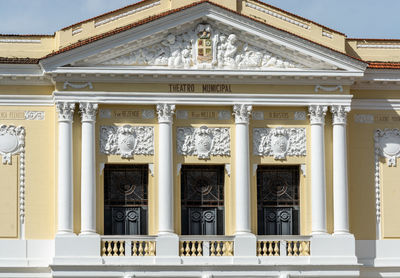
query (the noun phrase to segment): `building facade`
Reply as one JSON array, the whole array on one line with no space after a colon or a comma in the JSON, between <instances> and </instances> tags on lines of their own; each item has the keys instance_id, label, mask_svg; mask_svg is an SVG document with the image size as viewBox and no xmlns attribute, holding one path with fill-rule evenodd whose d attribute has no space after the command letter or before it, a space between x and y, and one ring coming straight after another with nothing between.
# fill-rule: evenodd
<instances>
[{"instance_id":1,"label":"building facade","mask_svg":"<svg viewBox=\"0 0 400 278\"><path fill-rule=\"evenodd\" d=\"M400 40L352 39L337 31L255 0L215 0L205 1L145 0L136 4L69 26L51 35L0 35L0 174L0 277L343 277L400 277L400 257L395 250L400 248L399 199L397 159L400 155Z\"/></svg>"}]
</instances>

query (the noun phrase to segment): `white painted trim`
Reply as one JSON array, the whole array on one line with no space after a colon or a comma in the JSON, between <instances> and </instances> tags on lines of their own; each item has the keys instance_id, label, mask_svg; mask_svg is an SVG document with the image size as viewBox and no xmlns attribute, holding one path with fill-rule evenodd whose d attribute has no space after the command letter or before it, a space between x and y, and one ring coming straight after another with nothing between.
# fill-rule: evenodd
<instances>
[{"instance_id":1,"label":"white painted trim","mask_svg":"<svg viewBox=\"0 0 400 278\"><path fill-rule=\"evenodd\" d=\"M400 48L400 44L357 44L357 48L374 48L391 49L398 49Z\"/></svg>"},{"instance_id":2,"label":"white painted trim","mask_svg":"<svg viewBox=\"0 0 400 278\"><path fill-rule=\"evenodd\" d=\"M29 43L36 44L41 43L41 42L40 38L39 40L31 39L0 39L0 43Z\"/></svg>"},{"instance_id":3,"label":"white painted trim","mask_svg":"<svg viewBox=\"0 0 400 278\"><path fill-rule=\"evenodd\" d=\"M0 106L52 106L54 105L52 96L26 95L0 95Z\"/></svg>"},{"instance_id":4,"label":"white painted trim","mask_svg":"<svg viewBox=\"0 0 400 278\"><path fill-rule=\"evenodd\" d=\"M256 76L260 77L275 76L279 77L284 76L298 76L331 77L363 77L364 73L360 71L338 70L316 70L308 69L304 70L294 69L287 69L283 70L279 69L273 70L215 70L177 69L151 68L138 68L126 66L127 67L62 67L52 70L46 73L55 77L58 75L70 75L74 74L81 75L83 74L87 76L91 74L96 75L100 74L105 75L124 75L128 74L137 75L150 75L158 77L163 75L168 76L179 75L180 77L193 75L196 76L223 76L221 77L230 76Z\"/></svg>"},{"instance_id":5,"label":"white painted trim","mask_svg":"<svg viewBox=\"0 0 400 278\"><path fill-rule=\"evenodd\" d=\"M290 94L248 94L244 93L232 94L217 94L195 93L174 93L156 92L152 93L146 92L104 92L74 91L55 91L53 94L55 102L61 101L74 102L82 102L86 101L95 102L101 104L150 104L167 103L183 105L233 105L237 103L248 104L256 106L297 106L320 105L351 105L352 95L333 95L329 94L325 95L306 94L302 95Z\"/></svg>"},{"instance_id":6,"label":"white painted trim","mask_svg":"<svg viewBox=\"0 0 400 278\"><path fill-rule=\"evenodd\" d=\"M356 60L345 55L288 33L233 13L209 3L202 3L195 6L145 24L114 35L48 58L40 61L40 63L46 71L50 71L58 67L78 61L107 50L116 47L154 35L158 35L164 33L168 30L188 24L200 19L204 20L209 19L234 28L239 32L243 32L258 38L289 49L298 53L305 57L310 57L348 71L357 71L361 73L366 69L367 63Z\"/></svg>"},{"instance_id":7,"label":"white painted trim","mask_svg":"<svg viewBox=\"0 0 400 278\"><path fill-rule=\"evenodd\" d=\"M400 110L400 99L353 99L351 106L353 110Z\"/></svg>"},{"instance_id":8,"label":"white painted trim","mask_svg":"<svg viewBox=\"0 0 400 278\"><path fill-rule=\"evenodd\" d=\"M293 19L281 14L269 9L256 5L252 3L246 2L246 7L249 7L267 14L277 18L295 25L305 29L311 29L310 25L309 25Z\"/></svg>"},{"instance_id":9,"label":"white painted trim","mask_svg":"<svg viewBox=\"0 0 400 278\"><path fill-rule=\"evenodd\" d=\"M159 5L161 1L159 1L134 9L130 10L124 13L122 13L112 17L104 19L105 20L98 21L94 23L94 26L97 27L119 19L133 14L153 7Z\"/></svg>"}]
</instances>

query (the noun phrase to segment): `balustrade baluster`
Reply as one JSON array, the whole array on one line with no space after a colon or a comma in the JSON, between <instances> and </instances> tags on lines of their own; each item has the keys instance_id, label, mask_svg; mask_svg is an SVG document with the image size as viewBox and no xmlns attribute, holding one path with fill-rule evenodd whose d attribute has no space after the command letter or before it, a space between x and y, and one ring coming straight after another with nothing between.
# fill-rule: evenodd
<instances>
[{"instance_id":1,"label":"balustrade baluster","mask_svg":"<svg viewBox=\"0 0 400 278\"><path fill-rule=\"evenodd\" d=\"M139 256L143 256L143 250L144 252L143 247L143 241L139 241L139 246L138 253L139 251Z\"/></svg>"},{"instance_id":2,"label":"balustrade baluster","mask_svg":"<svg viewBox=\"0 0 400 278\"><path fill-rule=\"evenodd\" d=\"M298 242L296 241L294 241L293 251L294 255L294 256L298 256L298 247L297 246Z\"/></svg>"},{"instance_id":3,"label":"balustrade baluster","mask_svg":"<svg viewBox=\"0 0 400 278\"><path fill-rule=\"evenodd\" d=\"M211 254L211 256L215 256L215 250L216 252L215 247L215 241L212 241L210 242L211 246L211 250L210 248Z\"/></svg>"},{"instance_id":4,"label":"balustrade baluster","mask_svg":"<svg viewBox=\"0 0 400 278\"><path fill-rule=\"evenodd\" d=\"M203 256L202 243L202 241L198 241L198 245L197 252L198 250L197 256Z\"/></svg>"},{"instance_id":5,"label":"balustrade baluster","mask_svg":"<svg viewBox=\"0 0 400 278\"><path fill-rule=\"evenodd\" d=\"M221 241L217 241L216 243L217 243L216 253L218 253L215 255L220 256L221 256L221 245L220 247Z\"/></svg>"},{"instance_id":6,"label":"balustrade baluster","mask_svg":"<svg viewBox=\"0 0 400 278\"><path fill-rule=\"evenodd\" d=\"M292 241L287 241L287 256L291 256L293 255L292 252Z\"/></svg>"},{"instance_id":7,"label":"balustrade baluster","mask_svg":"<svg viewBox=\"0 0 400 278\"><path fill-rule=\"evenodd\" d=\"M279 241L274 241L274 246L275 244L274 249L274 256L279 256L280 251L279 248Z\"/></svg>"},{"instance_id":8,"label":"balustrade baluster","mask_svg":"<svg viewBox=\"0 0 400 278\"><path fill-rule=\"evenodd\" d=\"M117 242L119 241L112 241L113 245L113 250L112 248L113 254L113 256L118 256L118 249Z\"/></svg>"}]
</instances>

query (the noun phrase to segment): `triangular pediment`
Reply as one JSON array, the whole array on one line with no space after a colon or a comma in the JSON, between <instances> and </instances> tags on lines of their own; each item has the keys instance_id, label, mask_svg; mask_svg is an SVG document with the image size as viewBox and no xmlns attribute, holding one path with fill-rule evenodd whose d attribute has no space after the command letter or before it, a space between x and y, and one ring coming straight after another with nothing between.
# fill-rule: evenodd
<instances>
[{"instance_id":1,"label":"triangular pediment","mask_svg":"<svg viewBox=\"0 0 400 278\"><path fill-rule=\"evenodd\" d=\"M189 74L193 70L198 71L209 70L258 72L281 71L303 72L308 71L328 71L363 72L367 65L343 54L314 43L273 27L262 24L251 19L213 5L209 3L203 3L158 19L128 30L122 33L118 33L95 42L92 48L88 45L73 50L68 54L62 53L66 58L52 57L42 62L44 68L54 69L66 66L70 68L118 68L122 70L187 70Z\"/></svg>"}]
</instances>

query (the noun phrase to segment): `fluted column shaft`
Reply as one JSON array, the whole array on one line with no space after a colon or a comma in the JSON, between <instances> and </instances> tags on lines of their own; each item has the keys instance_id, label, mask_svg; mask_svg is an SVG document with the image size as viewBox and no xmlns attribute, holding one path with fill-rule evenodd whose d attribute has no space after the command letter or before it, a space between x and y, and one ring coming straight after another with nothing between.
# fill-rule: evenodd
<instances>
[{"instance_id":1,"label":"fluted column shaft","mask_svg":"<svg viewBox=\"0 0 400 278\"><path fill-rule=\"evenodd\" d=\"M347 148L346 135L347 113L351 111L349 106L341 106L332 106L331 110L333 117L333 181L334 225L334 234L348 234L349 232L348 200L348 187L347 164Z\"/></svg>"},{"instance_id":2,"label":"fluted column shaft","mask_svg":"<svg viewBox=\"0 0 400 278\"><path fill-rule=\"evenodd\" d=\"M250 167L249 144L249 120L252 109L252 105L236 104L233 108L235 119L236 140L235 141L235 172L236 220L236 234L243 234L251 232L250 198Z\"/></svg>"},{"instance_id":3,"label":"fluted column shaft","mask_svg":"<svg viewBox=\"0 0 400 278\"><path fill-rule=\"evenodd\" d=\"M159 234L167 234L174 233L174 197L173 174L173 157L172 132L173 116L175 109L175 105L167 104L158 104L157 108L159 127L159 146L158 169L159 173L158 182L159 214L158 216L159 222Z\"/></svg>"},{"instance_id":4,"label":"fluted column shaft","mask_svg":"<svg viewBox=\"0 0 400 278\"><path fill-rule=\"evenodd\" d=\"M81 234L96 234L96 181L95 162L96 158L95 153L95 128L96 116L98 105L91 103L80 103L79 108L80 108L82 123L82 139L81 162Z\"/></svg>"},{"instance_id":5,"label":"fluted column shaft","mask_svg":"<svg viewBox=\"0 0 400 278\"><path fill-rule=\"evenodd\" d=\"M309 111L311 130L311 184L312 206L312 234L323 234L327 233L326 220L326 188L325 165L324 131L325 119L327 108L326 106L314 105L309 106Z\"/></svg>"},{"instance_id":6,"label":"fluted column shaft","mask_svg":"<svg viewBox=\"0 0 400 278\"><path fill-rule=\"evenodd\" d=\"M58 113L58 223L57 234L73 234L73 171L72 148L72 130L73 116L75 107L75 103L60 102L56 104L56 110Z\"/></svg>"}]
</instances>

